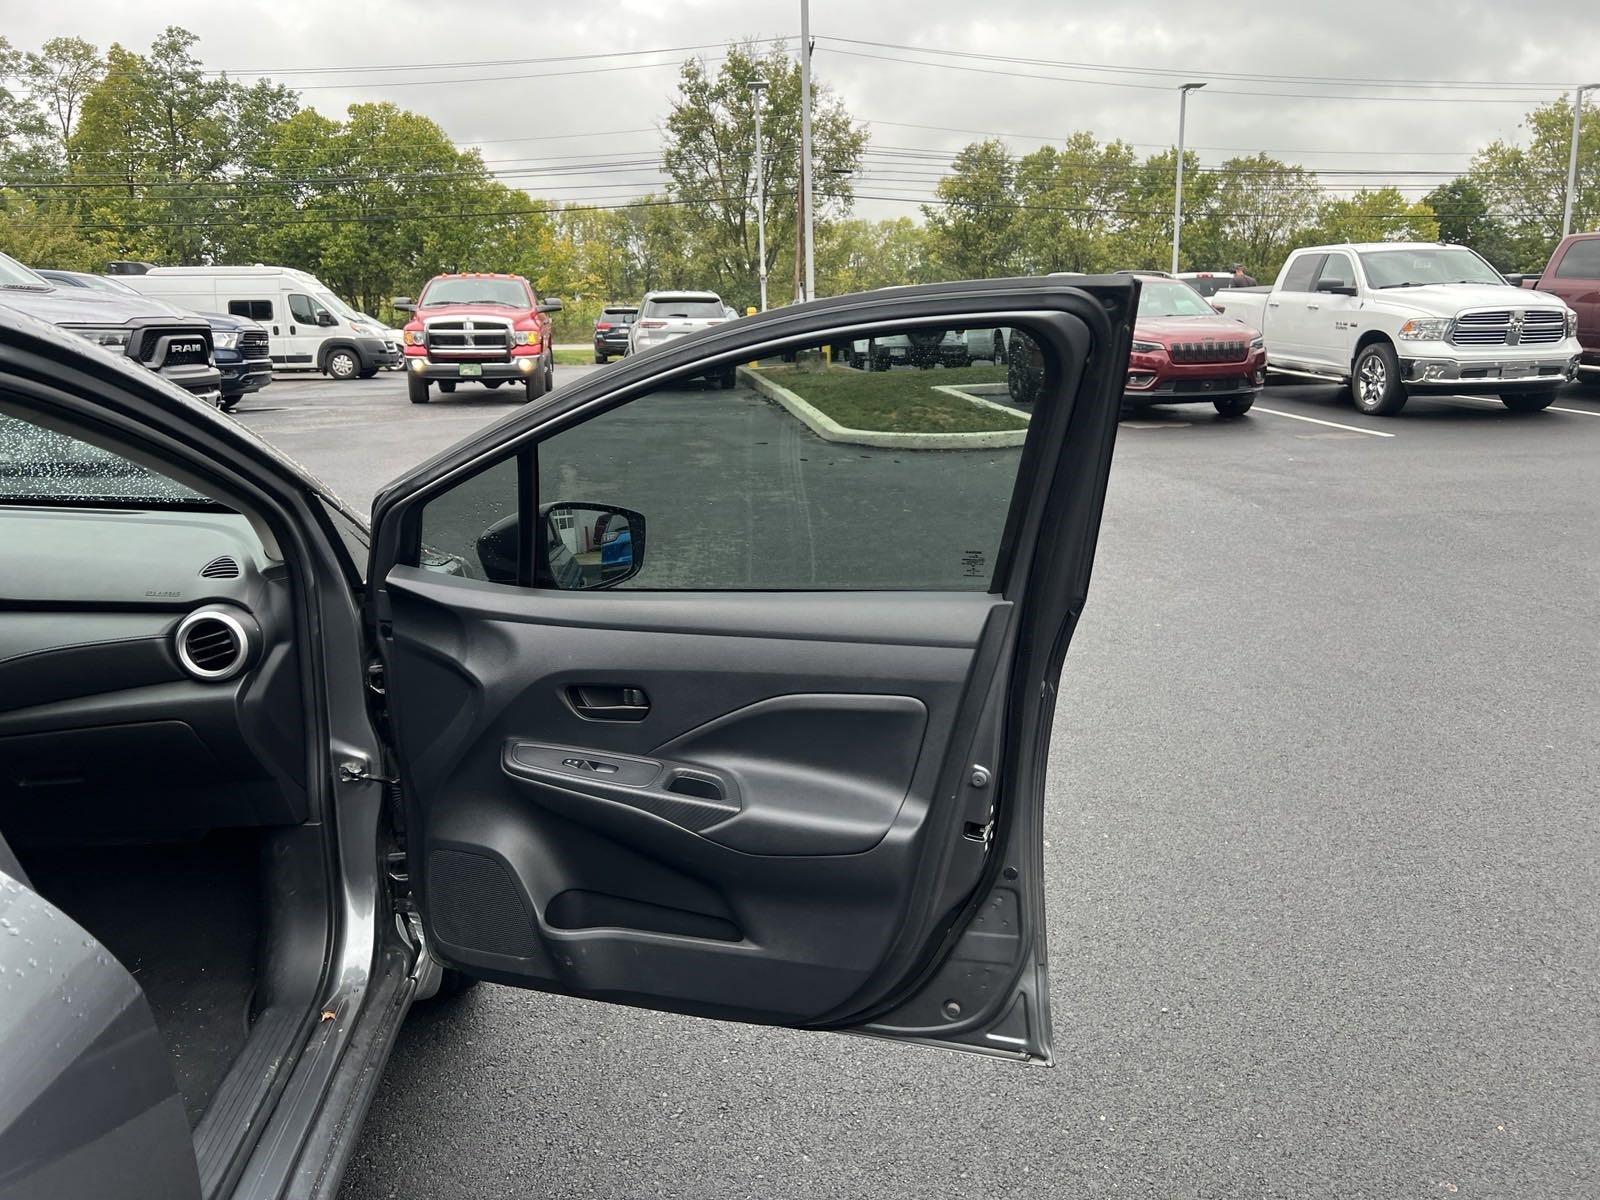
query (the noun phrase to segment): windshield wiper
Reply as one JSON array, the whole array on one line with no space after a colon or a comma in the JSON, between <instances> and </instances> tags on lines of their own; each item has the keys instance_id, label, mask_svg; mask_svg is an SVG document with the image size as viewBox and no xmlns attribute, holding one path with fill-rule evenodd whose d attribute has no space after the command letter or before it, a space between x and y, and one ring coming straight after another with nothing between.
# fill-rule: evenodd
<instances>
[{"instance_id":1,"label":"windshield wiper","mask_svg":"<svg viewBox=\"0 0 1600 1200\"><path fill-rule=\"evenodd\" d=\"M1420 286L1424 286L1424 284L1411 281L1405 281L1403 282L1377 286L1382 290L1397 288Z\"/></svg>"}]
</instances>

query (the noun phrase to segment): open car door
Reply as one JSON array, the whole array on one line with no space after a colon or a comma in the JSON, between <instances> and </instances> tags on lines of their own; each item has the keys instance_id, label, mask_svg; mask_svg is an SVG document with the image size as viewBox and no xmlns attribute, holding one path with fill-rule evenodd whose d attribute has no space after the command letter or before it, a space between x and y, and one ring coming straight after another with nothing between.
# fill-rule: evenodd
<instances>
[{"instance_id":1,"label":"open car door","mask_svg":"<svg viewBox=\"0 0 1600 1200\"><path fill-rule=\"evenodd\" d=\"M1139 285L1128 277L957 282L819 302L736 323L600 371L449 449L390 486L376 501L369 589L404 807L410 890L432 952L448 967L505 984L723 1019L855 1032L1046 1063L1051 1053L1041 866L1045 772L1057 678L1089 583ZM1038 375L1037 400L1025 410L1006 405L1005 367L942 368L935 352L877 372L840 367L855 342L901 337L936 349L950 330L1000 333Z\"/></svg>"}]
</instances>

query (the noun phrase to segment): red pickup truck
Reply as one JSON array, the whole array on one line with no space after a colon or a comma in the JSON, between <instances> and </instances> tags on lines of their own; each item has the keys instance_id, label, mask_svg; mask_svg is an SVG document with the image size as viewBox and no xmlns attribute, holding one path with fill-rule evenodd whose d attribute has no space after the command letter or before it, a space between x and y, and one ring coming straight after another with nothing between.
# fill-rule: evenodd
<instances>
[{"instance_id":1,"label":"red pickup truck","mask_svg":"<svg viewBox=\"0 0 1600 1200\"><path fill-rule=\"evenodd\" d=\"M413 314L403 329L404 357L411 403L428 403L431 384L437 383L442 393L452 393L459 381L479 382L492 389L508 383L517 393L515 399L537 400L554 386L554 368L550 313L562 309L559 298L540 301L528 279L512 274L466 273L434 276L414 303L407 297L395 297L393 307Z\"/></svg>"},{"instance_id":2,"label":"red pickup truck","mask_svg":"<svg viewBox=\"0 0 1600 1200\"><path fill-rule=\"evenodd\" d=\"M1558 244L1540 277L1523 277L1520 285L1558 296L1577 314L1577 336L1582 348L1579 366L1580 377L1591 384L1600 383L1600 232L1570 234Z\"/></svg>"}]
</instances>

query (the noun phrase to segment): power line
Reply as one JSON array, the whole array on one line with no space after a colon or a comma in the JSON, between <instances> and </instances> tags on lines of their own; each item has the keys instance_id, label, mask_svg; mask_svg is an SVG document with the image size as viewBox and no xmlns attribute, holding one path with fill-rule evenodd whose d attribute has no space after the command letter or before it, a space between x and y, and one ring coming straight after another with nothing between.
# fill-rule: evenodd
<instances>
[{"instance_id":1,"label":"power line","mask_svg":"<svg viewBox=\"0 0 1600 1200\"><path fill-rule=\"evenodd\" d=\"M1454 88L1477 90L1544 88L1545 82L1438 80L1426 80L1339 76L1308 76L1177 68L1145 67L1100 63L1078 62L989 54L970 51L872 41L818 34L819 40L980 60L1088 71L1180 78L1230 79L1253 82L1294 83L1345 86L1376 86L1437 89ZM1552 90L1570 90L1570 85L1551 85Z\"/></svg>"},{"instance_id":2,"label":"power line","mask_svg":"<svg viewBox=\"0 0 1600 1200\"><path fill-rule=\"evenodd\" d=\"M1093 79L1077 79L1056 75L1045 75L952 63L889 56L834 48L830 53L905 65L912 65L996 76L1047 81L1078 85L1154 91L1171 93L1171 86ZM1294 99L1336 99L1354 102L1396 102L1415 103L1536 104L1545 102L1549 96L1493 98L1448 96L1441 97L1419 96L1365 96L1345 94L1263 91L1242 91L1214 88L1208 91L1208 95L1271 97Z\"/></svg>"},{"instance_id":3,"label":"power line","mask_svg":"<svg viewBox=\"0 0 1600 1200\"><path fill-rule=\"evenodd\" d=\"M725 49L728 42L720 42L631 50L619 50L593 53L495 60L470 60L445 63L426 62L362 65L353 64L306 67L285 67L273 69L222 69L203 71L206 75L263 76L298 74L365 73L425 69L479 69L493 67L520 66L686 52L705 49ZM789 40L783 36L760 40L757 45Z\"/></svg>"}]
</instances>

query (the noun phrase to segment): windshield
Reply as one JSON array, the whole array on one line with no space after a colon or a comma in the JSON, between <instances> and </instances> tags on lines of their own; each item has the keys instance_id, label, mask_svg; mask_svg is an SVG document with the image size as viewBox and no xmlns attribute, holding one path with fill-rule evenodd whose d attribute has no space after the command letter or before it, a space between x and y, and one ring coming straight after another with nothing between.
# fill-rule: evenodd
<instances>
[{"instance_id":1,"label":"windshield","mask_svg":"<svg viewBox=\"0 0 1600 1200\"><path fill-rule=\"evenodd\" d=\"M86 273L77 277L84 286L93 290L138 296L142 294L130 286L118 280L103 276Z\"/></svg>"},{"instance_id":2,"label":"windshield","mask_svg":"<svg viewBox=\"0 0 1600 1200\"><path fill-rule=\"evenodd\" d=\"M1206 300L1187 284L1174 280L1146 280L1141 291L1138 313L1138 318L1216 316L1216 312Z\"/></svg>"},{"instance_id":3,"label":"windshield","mask_svg":"<svg viewBox=\"0 0 1600 1200\"><path fill-rule=\"evenodd\" d=\"M1464 247L1440 247L1403 250L1366 251L1359 254L1370 285L1375 288L1389 288L1438 284L1469 283L1505 284L1504 278L1474 252Z\"/></svg>"},{"instance_id":4,"label":"windshield","mask_svg":"<svg viewBox=\"0 0 1600 1200\"><path fill-rule=\"evenodd\" d=\"M46 280L7 255L0 253L0 287L42 289L49 290L54 286Z\"/></svg>"},{"instance_id":5,"label":"windshield","mask_svg":"<svg viewBox=\"0 0 1600 1200\"><path fill-rule=\"evenodd\" d=\"M524 284L518 279L455 277L431 281L425 289L420 299L420 305L427 306L455 303L487 303L519 308L529 307L530 299Z\"/></svg>"},{"instance_id":6,"label":"windshield","mask_svg":"<svg viewBox=\"0 0 1600 1200\"><path fill-rule=\"evenodd\" d=\"M206 496L108 450L0 412L0 503L90 504L140 508L223 508Z\"/></svg>"},{"instance_id":7,"label":"windshield","mask_svg":"<svg viewBox=\"0 0 1600 1200\"><path fill-rule=\"evenodd\" d=\"M724 307L719 299L714 299L666 296L654 298L647 302L645 315L657 317L704 318L725 318Z\"/></svg>"},{"instance_id":8,"label":"windshield","mask_svg":"<svg viewBox=\"0 0 1600 1200\"><path fill-rule=\"evenodd\" d=\"M360 323L372 323L372 319L356 311L333 293L325 291L313 293L317 299L337 315L345 320Z\"/></svg>"}]
</instances>

